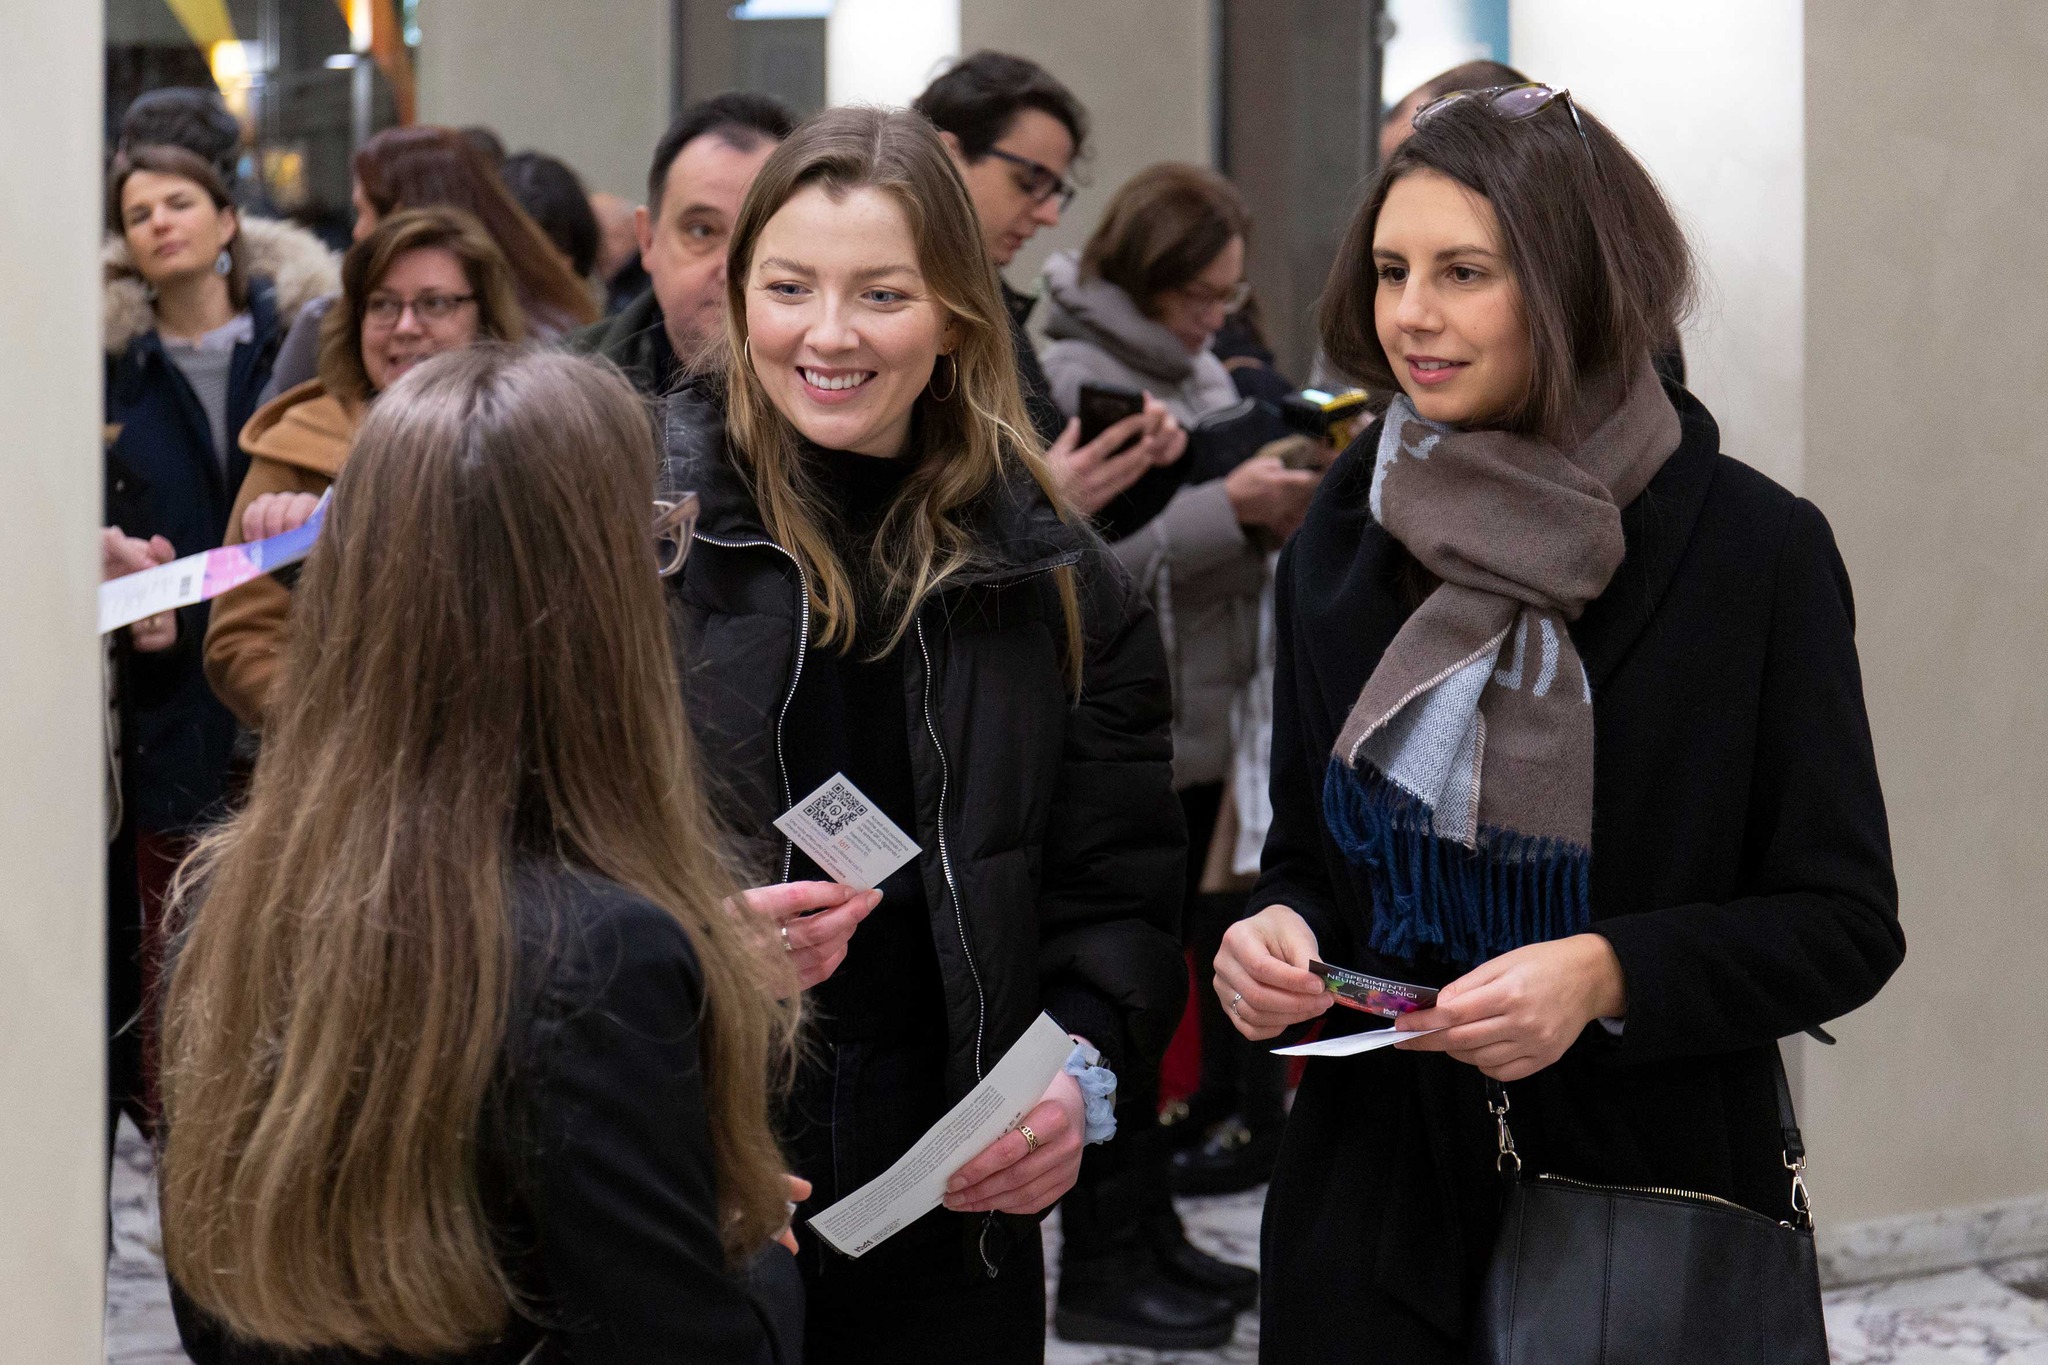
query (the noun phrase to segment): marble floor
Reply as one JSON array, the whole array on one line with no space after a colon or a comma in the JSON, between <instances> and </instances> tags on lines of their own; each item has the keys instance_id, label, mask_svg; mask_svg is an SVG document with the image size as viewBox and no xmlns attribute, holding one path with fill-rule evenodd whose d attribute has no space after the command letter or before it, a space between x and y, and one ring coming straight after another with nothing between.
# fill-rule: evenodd
<instances>
[{"instance_id":1,"label":"marble floor","mask_svg":"<svg viewBox=\"0 0 2048 1365\"><path fill-rule=\"evenodd\" d=\"M1831 1291L1824 1303L1835 1365L2048 1365L2048 1257L2026 1257L1956 1271ZM117 1149L113 1182L114 1245L108 1274L107 1355L108 1365L190 1365L177 1343L159 1259L154 1193L148 1148L124 1120ZM1254 1365L1258 1355L1256 1314L1242 1315L1233 1342L1217 1352L1164 1352L1076 1345L1048 1336L1046 1365ZM1248 1264L1255 1260L1262 1192L1181 1201L1191 1237L1211 1253ZM1057 1265L1057 1219L1048 1223L1048 1264Z\"/></svg>"}]
</instances>

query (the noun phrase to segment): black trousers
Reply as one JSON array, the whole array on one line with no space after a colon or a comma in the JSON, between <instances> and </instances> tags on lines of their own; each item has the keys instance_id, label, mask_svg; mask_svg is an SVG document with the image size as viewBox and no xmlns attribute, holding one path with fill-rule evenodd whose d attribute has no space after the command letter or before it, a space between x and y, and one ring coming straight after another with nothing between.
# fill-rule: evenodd
<instances>
[{"instance_id":1,"label":"black trousers","mask_svg":"<svg viewBox=\"0 0 2048 1365\"><path fill-rule=\"evenodd\" d=\"M1194 994L1201 1041L1201 1069L1197 1110L1220 1117L1234 1111L1255 1131L1278 1126L1284 1121L1285 1060L1271 1055L1270 1044L1252 1044L1235 1029L1213 987L1213 963L1227 929L1251 911L1243 894L1200 892L1201 872L1220 814L1224 788L1219 783L1186 788L1179 794L1191 837L1182 939L1194 962Z\"/></svg>"},{"instance_id":2,"label":"black trousers","mask_svg":"<svg viewBox=\"0 0 2048 1365\"><path fill-rule=\"evenodd\" d=\"M805 1358L807 1365L928 1365L989 1361L993 1365L1036 1365L1043 1360L1046 1316L1042 1243L1036 1223L934 1210L857 1259L842 1256L809 1231L803 1222L888 1169L948 1108L943 1088L944 1040L921 1039L824 1042L804 1066L792 1102L790 1151L798 1173L816 1187L796 1219L806 1292Z\"/></svg>"}]
</instances>

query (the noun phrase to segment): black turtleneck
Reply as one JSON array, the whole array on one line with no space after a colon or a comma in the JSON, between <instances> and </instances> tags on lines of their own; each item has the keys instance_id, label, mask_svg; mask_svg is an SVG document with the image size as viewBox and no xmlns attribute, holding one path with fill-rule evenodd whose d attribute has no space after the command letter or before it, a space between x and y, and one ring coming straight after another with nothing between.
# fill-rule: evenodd
<instances>
[{"instance_id":1,"label":"black turtleneck","mask_svg":"<svg viewBox=\"0 0 2048 1365\"><path fill-rule=\"evenodd\" d=\"M853 578L860 606L858 636L852 650L812 646L785 723L784 744L793 795L800 798L836 773L842 773L908 835L919 839L908 727L918 699L910 693L905 651L916 647L909 636L879 660L871 656L894 620L877 602L868 565L873 537L888 508L917 464L914 458L884 459L804 445L803 456L838 518L835 534L839 556ZM943 994L918 858L882 882L883 901L852 936L844 963L813 992L824 1034L834 1042L945 1037ZM829 879L800 849L795 856L792 874L795 879Z\"/></svg>"}]
</instances>

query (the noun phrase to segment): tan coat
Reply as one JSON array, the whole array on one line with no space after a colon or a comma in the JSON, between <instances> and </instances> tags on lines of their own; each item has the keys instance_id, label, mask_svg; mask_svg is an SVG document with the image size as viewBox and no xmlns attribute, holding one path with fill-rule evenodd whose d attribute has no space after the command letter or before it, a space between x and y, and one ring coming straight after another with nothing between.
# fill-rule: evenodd
<instances>
[{"instance_id":1,"label":"tan coat","mask_svg":"<svg viewBox=\"0 0 2048 1365\"><path fill-rule=\"evenodd\" d=\"M255 499L267 493L325 493L340 470L361 420L361 410L328 395L317 380L291 388L258 410L243 429L239 443L252 459L229 520L224 543L241 543L243 514ZM204 669L212 689L244 725L261 732L268 693L280 655L292 592L271 575L264 575L221 596L214 602L204 644Z\"/></svg>"}]
</instances>

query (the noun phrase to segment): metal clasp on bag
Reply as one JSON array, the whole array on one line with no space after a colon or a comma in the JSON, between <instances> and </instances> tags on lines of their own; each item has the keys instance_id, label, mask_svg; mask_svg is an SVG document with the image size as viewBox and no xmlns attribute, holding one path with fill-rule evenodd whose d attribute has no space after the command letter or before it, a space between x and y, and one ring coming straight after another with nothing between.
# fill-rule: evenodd
<instances>
[{"instance_id":1,"label":"metal clasp on bag","mask_svg":"<svg viewBox=\"0 0 2048 1365\"><path fill-rule=\"evenodd\" d=\"M1781 1162L1792 1174L1792 1186L1791 1201L1795 1216L1792 1221L1783 1225L1798 1230L1811 1231L1815 1226L1810 1191L1803 1177L1806 1162L1803 1155L1795 1160L1787 1156L1781 1156Z\"/></svg>"},{"instance_id":2,"label":"metal clasp on bag","mask_svg":"<svg viewBox=\"0 0 2048 1365\"><path fill-rule=\"evenodd\" d=\"M1496 1161L1497 1173L1520 1175L1522 1165L1508 1123L1510 1102L1504 1087L1493 1086L1487 1098L1488 1109L1496 1119L1498 1147Z\"/></svg>"}]
</instances>

